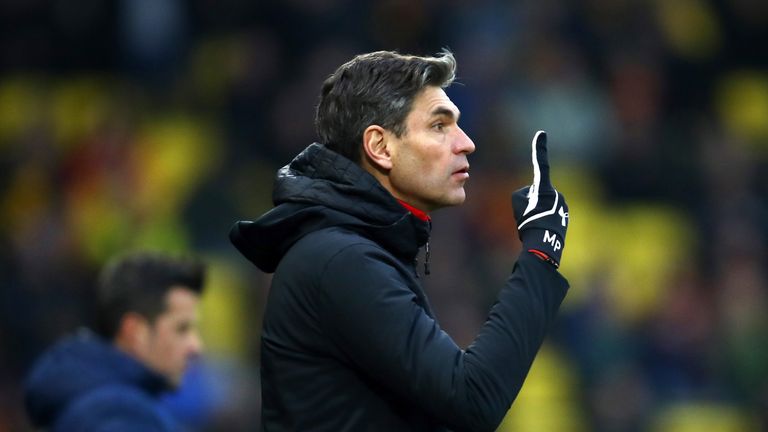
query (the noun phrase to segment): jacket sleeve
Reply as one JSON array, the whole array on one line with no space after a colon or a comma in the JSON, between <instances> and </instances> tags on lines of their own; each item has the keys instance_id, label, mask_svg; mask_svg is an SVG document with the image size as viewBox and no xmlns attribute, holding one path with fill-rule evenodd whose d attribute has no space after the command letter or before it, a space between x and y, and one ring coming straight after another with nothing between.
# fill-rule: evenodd
<instances>
[{"instance_id":1,"label":"jacket sleeve","mask_svg":"<svg viewBox=\"0 0 768 432\"><path fill-rule=\"evenodd\" d=\"M407 285L406 279L388 254L367 245L354 245L343 250L330 260L321 279L321 303L326 330L333 341L359 369L394 393L421 406L435 418L450 428L458 430L494 430L503 418L518 393L568 288L567 282L552 266L526 253L521 255L476 339L466 351L460 349L416 301L416 295Z\"/></svg>"}]
</instances>

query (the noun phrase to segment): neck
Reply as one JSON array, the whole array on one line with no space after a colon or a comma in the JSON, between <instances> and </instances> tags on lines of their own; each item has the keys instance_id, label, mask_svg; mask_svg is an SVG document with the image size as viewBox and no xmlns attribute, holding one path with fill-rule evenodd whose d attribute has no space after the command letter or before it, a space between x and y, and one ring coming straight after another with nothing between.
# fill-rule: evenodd
<instances>
[{"instance_id":1,"label":"neck","mask_svg":"<svg viewBox=\"0 0 768 432\"><path fill-rule=\"evenodd\" d=\"M425 212L411 205L404 201L398 199L399 203L408 210L417 218L423 221L428 221L432 218Z\"/></svg>"},{"instance_id":2,"label":"neck","mask_svg":"<svg viewBox=\"0 0 768 432\"><path fill-rule=\"evenodd\" d=\"M366 159L364 158L361 165L363 169L370 173L373 177L377 179L382 186L404 207L412 213L417 218L424 221L429 221L430 217L427 212L416 207L402 200L394 193L390 183L388 174L383 170L372 164Z\"/></svg>"}]
</instances>

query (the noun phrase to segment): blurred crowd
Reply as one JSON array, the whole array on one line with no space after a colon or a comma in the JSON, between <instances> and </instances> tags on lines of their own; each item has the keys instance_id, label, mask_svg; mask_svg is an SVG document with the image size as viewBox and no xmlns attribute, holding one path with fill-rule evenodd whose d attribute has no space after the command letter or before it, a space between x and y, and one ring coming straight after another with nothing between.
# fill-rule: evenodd
<instances>
[{"instance_id":1,"label":"blurred crowd","mask_svg":"<svg viewBox=\"0 0 768 432\"><path fill-rule=\"evenodd\" d=\"M234 0L3 0L0 9L0 431L31 431L22 409L22 378L35 357L55 339L93 321L91 293L98 268L115 253L138 248L198 254L211 264L202 322L207 351L189 372L181 392L165 400L192 431L256 430L259 418L258 345L260 321L269 280L236 253L226 236L233 221L255 218L270 208L274 173L314 139L314 108L322 79L355 54L386 48L423 55L450 48L459 61L458 82L447 92L462 111L461 125L476 143L466 205L433 214L432 273L424 282L443 328L462 346L470 344L519 252L509 196L531 180L529 142L536 129L548 130L554 184L568 197L572 218L561 269L572 285L557 322L540 353L518 399L499 429L503 431L768 431L768 59L763 41L768 40L768 3L760 0L605 0L514 2L499 0L314 0L256 1Z\"/></svg>"}]
</instances>

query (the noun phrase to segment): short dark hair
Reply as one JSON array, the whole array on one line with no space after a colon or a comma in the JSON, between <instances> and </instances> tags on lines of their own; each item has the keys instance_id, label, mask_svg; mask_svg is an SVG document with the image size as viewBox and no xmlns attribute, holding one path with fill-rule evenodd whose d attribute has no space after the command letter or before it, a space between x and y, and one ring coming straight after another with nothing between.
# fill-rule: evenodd
<instances>
[{"instance_id":1,"label":"short dark hair","mask_svg":"<svg viewBox=\"0 0 768 432\"><path fill-rule=\"evenodd\" d=\"M166 295L172 287L181 286L202 295L205 273L205 265L196 258L178 258L151 252L135 252L113 258L103 269L99 276L97 291L97 322L94 330L103 337L112 340L116 335L122 318L128 312L136 312L152 322L166 309Z\"/></svg>"},{"instance_id":2,"label":"short dark hair","mask_svg":"<svg viewBox=\"0 0 768 432\"><path fill-rule=\"evenodd\" d=\"M393 132L399 137L406 132L405 120L411 109L414 98L427 86L448 87L455 79L456 61L452 53L446 49L436 57L424 57L400 54L392 51L381 51L358 55L338 68L323 84L316 113L315 124L320 140L330 149L357 163L362 162L361 153L363 133L368 126L375 124Z\"/></svg>"}]
</instances>

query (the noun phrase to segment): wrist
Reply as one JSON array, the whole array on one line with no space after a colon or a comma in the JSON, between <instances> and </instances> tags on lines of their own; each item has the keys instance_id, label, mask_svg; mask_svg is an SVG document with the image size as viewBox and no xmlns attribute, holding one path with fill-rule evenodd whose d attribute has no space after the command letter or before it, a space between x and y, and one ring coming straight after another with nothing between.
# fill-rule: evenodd
<instances>
[{"instance_id":1,"label":"wrist","mask_svg":"<svg viewBox=\"0 0 768 432\"><path fill-rule=\"evenodd\" d=\"M530 229L525 231L521 234L521 238L524 250L534 254L541 259L552 263L555 267L559 267L561 260L562 252L564 245L564 236L555 230L541 229Z\"/></svg>"},{"instance_id":2,"label":"wrist","mask_svg":"<svg viewBox=\"0 0 768 432\"><path fill-rule=\"evenodd\" d=\"M559 263L557 262L546 254L540 251L534 249L530 249L527 251L541 260L546 262L553 266L555 268L559 268Z\"/></svg>"}]
</instances>

